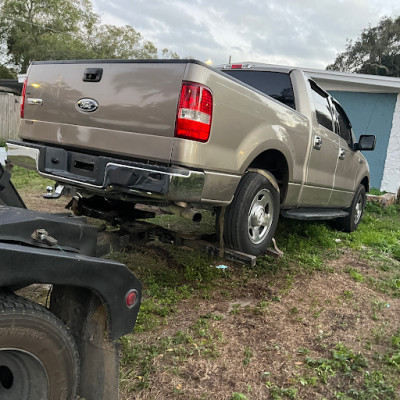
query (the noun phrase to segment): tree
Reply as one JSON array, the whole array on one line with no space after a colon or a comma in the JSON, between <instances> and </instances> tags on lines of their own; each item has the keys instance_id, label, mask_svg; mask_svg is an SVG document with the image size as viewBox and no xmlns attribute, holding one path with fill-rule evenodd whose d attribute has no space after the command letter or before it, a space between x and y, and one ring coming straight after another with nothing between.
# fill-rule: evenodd
<instances>
[{"instance_id":1,"label":"tree","mask_svg":"<svg viewBox=\"0 0 400 400\"><path fill-rule=\"evenodd\" d=\"M170 50L166 48L162 49L162 58L165 59L178 59L180 58L178 54L177 53Z\"/></svg>"},{"instance_id":2,"label":"tree","mask_svg":"<svg viewBox=\"0 0 400 400\"><path fill-rule=\"evenodd\" d=\"M345 52L337 54L335 62L327 66L327 70L335 70L345 72L351 72L400 77L400 17L393 18L385 17L379 23L376 27L369 27L363 30L360 37L354 42L350 40L347 41Z\"/></svg>"},{"instance_id":3,"label":"tree","mask_svg":"<svg viewBox=\"0 0 400 400\"><path fill-rule=\"evenodd\" d=\"M6 67L2 65L0 65L0 79L16 79L16 75L15 72Z\"/></svg>"},{"instance_id":4,"label":"tree","mask_svg":"<svg viewBox=\"0 0 400 400\"><path fill-rule=\"evenodd\" d=\"M86 54L86 47L80 36L90 33L99 18L92 10L91 3L87 0L80 1L74 0L1 0L0 39L5 45L7 50L8 62L20 67L21 72L25 72L30 62L34 60L78 57Z\"/></svg>"},{"instance_id":5,"label":"tree","mask_svg":"<svg viewBox=\"0 0 400 400\"><path fill-rule=\"evenodd\" d=\"M134 28L128 25L121 27L110 25L101 25L94 33L92 41L90 45L91 50L96 58L106 58L137 59L150 59L157 58L157 49L152 42L146 41L142 38L141 34L135 31Z\"/></svg>"},{"instance_id":6,"label":"tree","mask_svg":"<svg viewBox=\"0 0 400 400\"><path fill-rule=\"evenodd\" d=\"M91 0L0 0L0 64L12 66L20 73L25 73L30 63L35 60L79 59L152 58L157 58L157 48L149 41L144 40L140 33L130 26L119 27L111 25L102 25L99 15L93 11ZM171 57L177 55L167 50L162 54Z\"/></svg>"}]
</instances>

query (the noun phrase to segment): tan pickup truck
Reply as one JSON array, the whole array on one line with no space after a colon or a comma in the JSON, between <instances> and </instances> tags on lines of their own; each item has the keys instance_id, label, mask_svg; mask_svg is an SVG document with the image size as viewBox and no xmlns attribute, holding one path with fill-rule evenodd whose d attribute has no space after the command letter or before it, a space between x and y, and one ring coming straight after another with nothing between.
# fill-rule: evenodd
<instances>
[{"instance_id":1,"label":"tan pickup truck","mask_svg":"<svg viewBox=\"0 0 400 400\"><path fill-rule=\"evenodd\" d=\"M178 204L178 207L212 209L219 214L224 211L224 240L233 249L256 255L262 254L273 238L279 215L299 219L336 219L339 227L347 231L355 230L361 218L369 185L368 165L360 150L374 150L376 136L362 135L357 143L349 121L340 104L300 70L255 63L234 64L213 68L194 60L113 61L68 61L34 62L29 69L23 95L20 141L8 141L9 159L15 164L37 169L43 175L58 182L60 192L71 194L78 204L93 207L104 202L118 209L119 205L139 203L162 205Z\"/></svg>"}]
</instances>

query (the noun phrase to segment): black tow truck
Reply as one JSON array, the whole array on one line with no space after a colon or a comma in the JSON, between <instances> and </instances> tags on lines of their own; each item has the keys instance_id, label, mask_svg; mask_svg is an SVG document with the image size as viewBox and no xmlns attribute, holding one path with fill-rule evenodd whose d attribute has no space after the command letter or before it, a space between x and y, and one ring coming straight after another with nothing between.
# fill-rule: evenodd
<instances>
[{"instance_id":1,"label":"black tow truck","mask_svg":"<svg viewBox=\"0 0 400 400\"><path fill-rule=\"evenodd\" d=\"M97 228L88 225L82 217L44 213L28 210L10 180L10 173L0 165L0 400L35 400L42 399L59 400L84 399L109 400L118 399L118 381L119 367L117 339L133 330L139 310L141 297L141 284L125 265L111 260L96 258ZM33 284L49 285L48 303L45 307L21 296L21 290Z\"/></svg>"}]
</instances>

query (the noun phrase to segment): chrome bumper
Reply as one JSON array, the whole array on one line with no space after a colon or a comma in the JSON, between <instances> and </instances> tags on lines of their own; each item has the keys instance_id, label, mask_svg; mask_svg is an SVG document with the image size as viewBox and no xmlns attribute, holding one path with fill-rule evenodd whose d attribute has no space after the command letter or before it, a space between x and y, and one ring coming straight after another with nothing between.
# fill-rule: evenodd
<instances>
[{"instance_id":1,"label":"chrome bumper","mask_svg":"<svg viewBox=\"0 0 400 400\"><path fill-rule=\"evenodd\" d=\"M73 187L86 188L91 191L100 192L107 192L114 191L128 193L145 197L162 199L174 201L200 202L205 182L205 173L177 167L166 167L122 160L110 157L96 156L40 145L11 141L7 141L8 159L15 165L37 170L42 176Z\"/></svg>"}]
</instances>

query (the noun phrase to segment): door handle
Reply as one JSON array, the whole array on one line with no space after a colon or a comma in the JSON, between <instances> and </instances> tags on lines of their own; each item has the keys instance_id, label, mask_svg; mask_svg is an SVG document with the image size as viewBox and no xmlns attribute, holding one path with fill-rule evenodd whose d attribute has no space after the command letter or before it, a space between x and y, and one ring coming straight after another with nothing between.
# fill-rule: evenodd
<instances>
[{"instance_id":1,"label":"door handle","mask_svg":"<svg viewBox=\"0 0 400 400\"><path fill-rule=\"evenodd\" d=\"M313 146L316 150L320 150L322 146L323 140L322 142L322 138L319 136L314 136L314 142Z\"/></svg>"},{"instance_id":2,"label":"door handle","mask_svg":"<svg viewBox=\"0 0 400 400\"><path fill-rule=\"evenodd\" d=\"M344 160L346 156L346 151L344 149L340 148L339 155L339 159Z\"/></svg>"}]
</instances>

